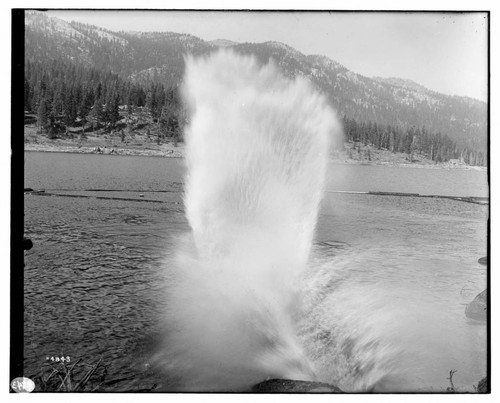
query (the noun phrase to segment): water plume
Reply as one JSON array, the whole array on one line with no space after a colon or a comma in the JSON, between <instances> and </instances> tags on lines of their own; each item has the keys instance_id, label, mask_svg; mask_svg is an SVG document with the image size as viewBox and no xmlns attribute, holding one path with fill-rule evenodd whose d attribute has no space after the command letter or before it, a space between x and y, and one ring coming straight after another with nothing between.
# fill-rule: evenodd
<instances>
[{"instance_id":1,"label":"water plume","mask_svg":"<svg viewBox=\"0 0 500 403\"><path fill-rule=\"evenodd\" d=\"M179 388L187 390L242 390L260 381L273 377L314 380L314 371L297 339L295 325L300 313L300 281L310 253L323 187L331 138L340 132L336 117L323 96L314 90L307 80L299 77L293 80L284 77L273 63L261 66L255 58L226 51L220 51L204 58L187 57L183 93L191 120L185 132L187 174L185 181L185 211L191 230L179 244L175 258L164 264L168 284L165 321L168 333L163 352L163 367L171 377L179 379Z\"/></svg>"}]
</instances>

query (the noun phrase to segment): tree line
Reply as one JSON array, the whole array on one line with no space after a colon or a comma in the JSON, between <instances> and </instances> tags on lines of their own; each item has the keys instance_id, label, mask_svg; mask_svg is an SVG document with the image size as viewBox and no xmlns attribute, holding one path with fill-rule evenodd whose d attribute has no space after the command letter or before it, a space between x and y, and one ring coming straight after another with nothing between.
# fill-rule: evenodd
<instances>
[{"instance_id":1,"label":"tree line","mask_svg":"<svg viewBox=\"0 0 500 403\"><path fill-rule=\"evenodd\" d=\"M153 123L158 135L180 139L185 117L177 87L168 87L152 82L140 85L126 80L115 74L68 63L62 60L54 60L47 64L28 60L25 65L24 90L24 110L35 114L39 133L47 133L51 138L64 133L70 136L76 127L83 134L88 130L107 132L126 129L130 131L139 129L149 123ZM147 113L150 122L137 119L138 111L144 109Z\"/></svg>"},{"instance_id":2,"label":"tree line","mask_svg":"<svg viewBox=\"0 0 500 403\"><path fill-rule=\"evenodd\" d=\"M177 86L166 87L162 84L154 81L146 83L134 83L116 74L56 59L44 64L30 59L25 63L24 93L24 110L35 114L39 133L46 132L50 138L63 134L70 136L77 130L82 134L89 130L106 132L127 130L132 131L141 129L148 125L148 130L153 129L158 137L169 137L177 141L182 140L182 131L188 119L182 104ZM414 127L406 128L369 122L360 122L344 115L343 120L345 141L372 146L377 149L385 149L395 153L406 153L411 161L416 154L421 154L436 162L443 162L453 159L459 159L470 165L487 165L487 154L467 147L460 147L446 135L431 132L423 127ZM343 141L335 146L343 149ZM142 120L137 116L146 116Z\"/></svg>"},{"instance_id":3,"label":"tree line","mask_svg":"<svg viewBox=\"0 0 500 403\"><path fill-rule=\"evenodd\" d=\"M447 135L429 132L425 127L417 127L403 128L399 126L384 125L375 123L370 121L361 123L344 115L343 121L345 140L359 144L370 145L379 150L383 149L388 150L394 153L404 153L408 154L408 158L411 162L416 154L421 154L436 162L444 162L454 159L460 160L470 165L487 166L487 157L486 153L465 147L460 147Z\"/></svg>"}]
</instances>

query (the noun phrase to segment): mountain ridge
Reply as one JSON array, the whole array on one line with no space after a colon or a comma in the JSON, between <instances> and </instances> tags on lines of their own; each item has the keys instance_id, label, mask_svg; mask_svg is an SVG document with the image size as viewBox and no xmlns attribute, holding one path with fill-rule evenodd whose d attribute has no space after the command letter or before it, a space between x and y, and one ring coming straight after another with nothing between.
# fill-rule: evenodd
<instances>
[{"instance_id":1,"label":"mountain ridge","mask_svg":"<svg viewBox=\"0 0 500 403\"><path fill-rule=\"evenodd\" d=\"M424 127L433 132L439 132L448 135L463 147L487 151L487 103L467 97L452 96L438 93L410 80L395 78L366 77L351 71L341 64L324 55L306 55L286 44L274 41L259 43L240 43L223 39L206 41L193 35L170 32L115 32L87 24L68 22L36 12L26 12L26 47L25 52L27 60L54 58L68 59L75 63L80 63L103 70L108 70L136 83L161 82L167 86L178 86L182 80L184 69L184 55L189 53L195 56L206 55L221 47L240 53L254 55L261 64L273 59L287 77L293 78L297 76L307 77L330 101L339 114L364 122L372 121L378 124L412 127Z\"/></svg>"}]
</instances>

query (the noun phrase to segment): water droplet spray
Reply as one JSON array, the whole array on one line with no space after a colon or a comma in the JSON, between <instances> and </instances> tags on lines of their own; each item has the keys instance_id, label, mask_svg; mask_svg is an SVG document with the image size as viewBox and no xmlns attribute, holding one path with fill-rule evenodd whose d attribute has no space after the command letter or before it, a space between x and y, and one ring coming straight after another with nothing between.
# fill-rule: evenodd
<instances>
[{"instance_id":1,"label":"water droplet spray","mask_svg":"<svg viewBox=\"0 0 500 403\"><path fill-rule=\"evenodd\" d=\"M183 93L191 119L185 133L187 174L185 181L185 211L191 230L179 243L175 258L166 261L164 267L167 286L166 309L164 318L167 335L159 359L166 374L179 380L179 388L184 390L223 391L245 390L258 382L274 377L305 380L314 380L314 370L296 336L295 322L301 311L301 275L307 264L322 196L330 143L341 131L336 116L323 95L315 91L306 79L299 77L292 80L283 76L274 64L261 65L255 58L224 50L201 58L187 57Z\"/></svg>"}]
</instances>

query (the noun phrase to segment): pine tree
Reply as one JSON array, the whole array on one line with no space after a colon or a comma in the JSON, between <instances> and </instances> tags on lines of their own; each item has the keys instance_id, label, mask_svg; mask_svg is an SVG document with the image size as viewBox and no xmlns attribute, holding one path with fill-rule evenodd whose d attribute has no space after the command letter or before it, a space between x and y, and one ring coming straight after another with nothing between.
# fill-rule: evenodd
<instances>
[{"instance_id":1,"label":"pine tree","mask_svg":"<svg viewBox=\"0 0 500 403\"><path fill-rule=\"evenodd\" d=\"M110 127L113 129L115 128L120 116L119 115L119 96L117 92L115 92L115 93L111 95L109 100L106 105L106 113Z\"/></svg>"},{"instance_id":2,"label":"pine tree","mask_svg":"<svg viewBox=\"0 0 500 403\"><path fill-rule=\"evenodd\" d=\"M419 144L418 137L415 133L412 138L412 141L410 147L410 162L413 162L414 156L414 155L419 149Z\"/></svg>"},{"instance_id":3,"label":"pine tree","mask_svg":"<svg viewBox=\"0 0 500 403\"><path fill-rule=\"evenodd\" d=\"M37 112L37 124L39 129L39 133L43 132L44 129L46 132L49 126L49 109L48 102L45 98L41 98L39 106Z\"/></svg>"},{"instance_id":4,"label":"pine tree","mask_svg":"<svg viewBox=\"0 0 500 403\"><path fill-rule=\"evenodd\" d=\"M31 103L32 99L32 90L30 82L25 77L24 80L24 110L27 111L31 111L32 109Z\"/></svg>"},{"instance_id":5,"label":"pine tree","mask_svg":"<svg viewBox=\"0 0 500 403\"><path fill-rule=\"evenodd\" d=\"M155 112L157 108L156 90L156 86L152 85L148 90L146 97L146 106L150 113L154 121L155 117Z\"/></svg>"},{"instance_id":6,"label":"pine tree","mask_svg":"<svg viewBox=\"0 0 500 403\"><path fill-rule=\"evenodd\" d=\"M153 121L158 123L161 115L163 106L165 102L165 91L162 85L156 84L152 84L149 89L146 98L146 106L151 114Z\"/></svg>"},{"instance_id":7,"label":"pine tree","mask_svg":"<svg viewBox=\"0 0 500 403\"><path fill-rule=\"evenodd\" d=\"M94 101L94 96L92 88L89 88L86 92L82 102L79 108L78 114L80 118L82 125L82 134L86 133L85 132L85 127L88 121L88 116L91 110L92 110L92 106Z\"/></svg>"},{"instance_id":8,"label":"pine tree","mask_svg":"<svg viewBox=\"0 0 500 403\"><path fill-rule=\"evenodd\" d=\"M52 111L54 115L55 116L59 116L63 114L64 98L65 90L66 92L65 86L63 81L58 81L56 85L55 86L54 94L52 102Z\"/></svg>"},{"instance_id":9,"label":"pine tree","mask_svg":"<svg viewBox=\"0 0 500 403\"><path fill-rule=\"evenodd\" d=\"M91 110L88 115L87 120L89 122L92 124L92 130L95 132L97 128L102 121L103 110L102 106L102 102L100 98L97 98Z\"/></svg>"},{"instance_id":10,"label":"pine tree","mask_svg":"<svg viewBox=\"0 0 500 403\"><path fill-rule=\"evenodd\" d=\"M66 129L66 135L69 131L69 127L74 124L77 116L75 102L72 89L66 92L65 97L64 106L63 110L64 122Z\"/></svg>"}]
</instances>

